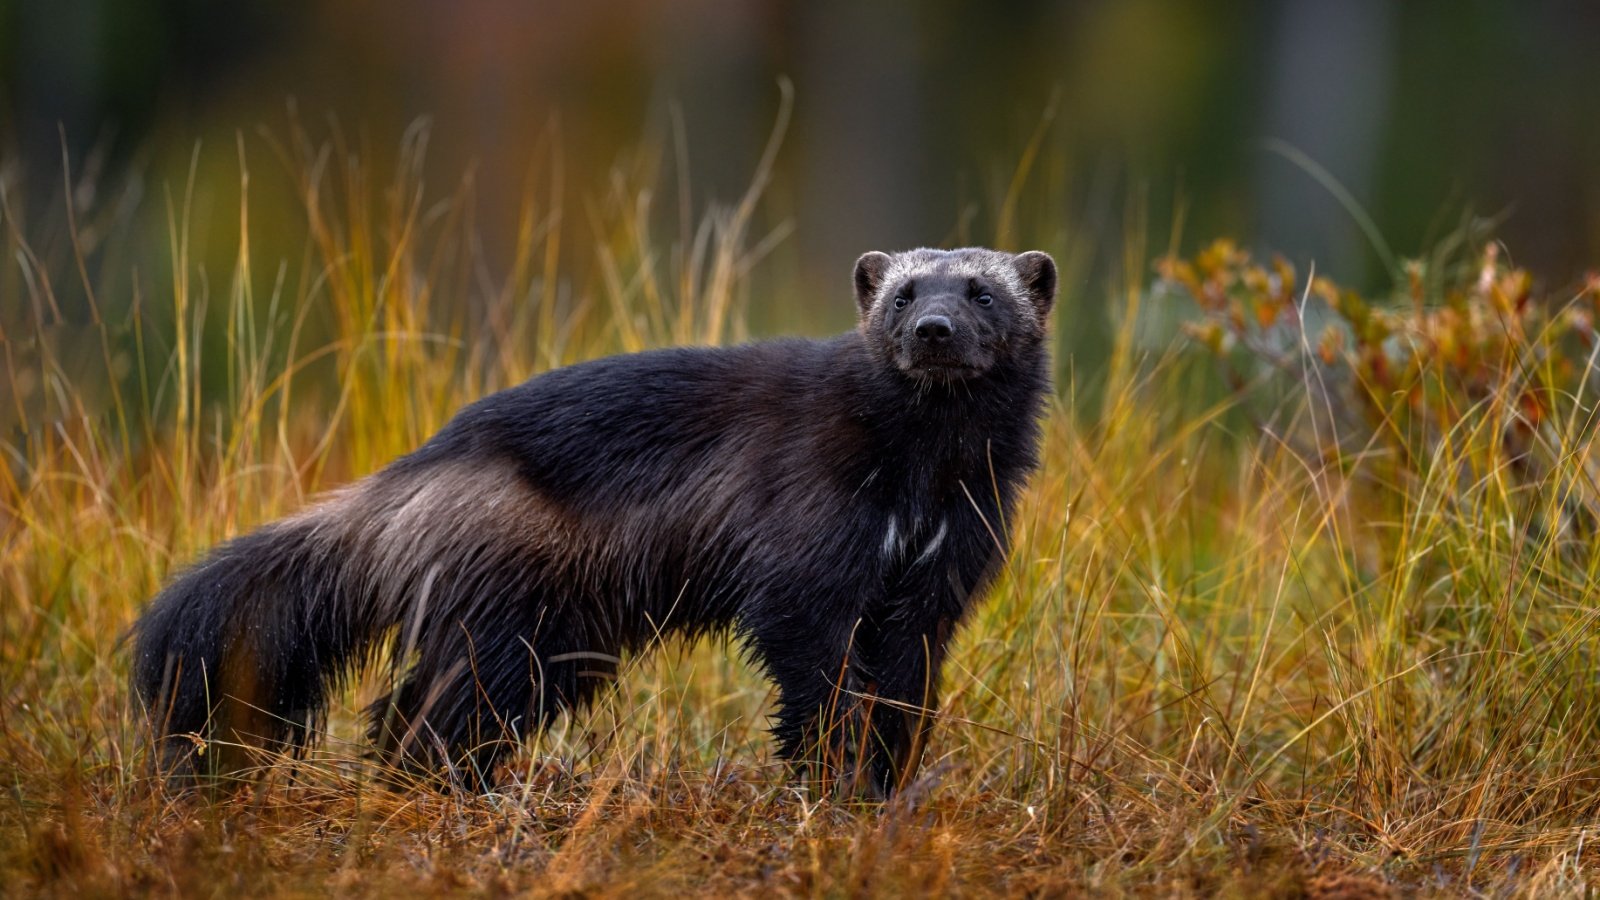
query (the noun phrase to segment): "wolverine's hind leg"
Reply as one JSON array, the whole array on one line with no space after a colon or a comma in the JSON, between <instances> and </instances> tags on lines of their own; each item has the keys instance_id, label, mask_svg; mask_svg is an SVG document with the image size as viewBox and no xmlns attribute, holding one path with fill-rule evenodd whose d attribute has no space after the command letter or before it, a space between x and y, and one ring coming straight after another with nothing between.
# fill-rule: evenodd
<instances>
[{"instance_id":1,"label":"wolverine's hind leg","mask_svg":"<svg viewBox=\"0 0 1600 900\"><path fill-rule=\"evenodd\" d=\"M589 638L579 617L534 592L484 594L427 619L417 630L409 660L397 661L410 666L393 692L368 708L372 738L388 762L409 769L449 774L452 779L486 787L491 784L495 764L527 736L547 726L561 711L582 705L615 677L616 655Z\"/></svg>"}]
</instances>

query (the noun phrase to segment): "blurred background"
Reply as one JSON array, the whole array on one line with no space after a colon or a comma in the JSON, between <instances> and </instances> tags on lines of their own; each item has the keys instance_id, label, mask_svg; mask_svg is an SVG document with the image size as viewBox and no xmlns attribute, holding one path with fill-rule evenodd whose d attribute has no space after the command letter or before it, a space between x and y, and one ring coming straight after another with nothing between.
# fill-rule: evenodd
<instances>
[{"instance_id":1,"label":"blurred background","mask_svg":"<svg viewBox=\"0 0 1600 900\"><path fill-rule=\"evenodd\" d=\"M782 78L793 84L793 110L753 232L769 244L757 281L777 299L753 330L830 330L850 324L847 272L860 251L969 241L1040 245L1073 258L1065 308L1084 321L1075 349L1092 357L1106 294L1099 276L1120 266L1125 239L1137 233L1151 255L1164 251L1177 224L1180 250L1225 233L1357 286L1380 287L1390 279L1359 216L1401 257L1421 254L1472 216L1494 217L1510 258L1559 286L1600 262L1600 5L1571 2L1118 2L862 3L845 0L233 0L3 0L0 4L0 115L13 209L45 210L63 193L63 145L79 191L127 183L163 239L167 204L195 172L198 241L214 234L220 272L230 264L241 156L251 160L254 237L291 259L296 249L271 247L273 223L297 215L293 198L272 188L291 120L382 167L398 164L408 127L426 122L429 148L420 170L437 197L468 181L484 271L500 273L515 255L519 205L529 183L559 179L574 247L589 233L585 210L615 179L638 177L641 147L668 148L652 182L665 195L688 184L693 214L742 196L779 116ZM560 167L552 177L549 148L559 147Z\"/></svg>"}]
</instances>

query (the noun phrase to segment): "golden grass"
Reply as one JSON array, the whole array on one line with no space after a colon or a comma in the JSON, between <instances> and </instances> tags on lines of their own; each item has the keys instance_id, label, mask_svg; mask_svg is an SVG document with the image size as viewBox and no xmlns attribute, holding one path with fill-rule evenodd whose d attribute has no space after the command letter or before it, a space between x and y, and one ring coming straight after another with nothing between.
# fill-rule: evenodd
<instances>
[{"instance_id":1,"label":"golden grass","mask_svg":"<svg viewBox=\"0 0 1600 900\"><path fill-rule=\"evenodd\" d=\"M1057 405L1048 422L1044 464L1015 523L1015 552L992 598L973 615L945 672L946 707L919 780L887 807L838 805L790 783L763 733L768 687L715 641L630 661L607 700L531 743L509 766L506 787L485 797L383 789L362 754L353 714L371 687L341 699L324 739L307 760L263 758L260 778L218 797L173 796L152 777L128 692L122 634L163 578L216 541L275 517L417 445L463 403L554 365L649 345L741 339L751 270L771 242L752 225L766 164L747 197L662 235L646 189L624 176L584 208L594 247L575 254L558 187L530 191L509 275L488 287L473 269L467 196L425 197L416 174L423 136L411 134L389 184L346 147L294 130L276 149L301 204L298 263L283 269L260 250L248 199L240 200L231 272L206 271L191 257L193 184L165 194L167 271L161 296L105 295L104 247L33 230L5 209L6 376L14 419L0 478L0 773L0 880L21 893L392 894L397 891L588 895L1074 893L1380 896L1392 888L1425 893L1585 894L1594 884L1593 822L1600 811L1600 632L1595 626L1593 533L1529 528L1495 436L1515 399L1485 397L1416 472L1403 478L1374 451L1309 460L1286 439L1245 427L1232 400L1206 405L1189 355L1141 353L1133 325L1147 258L1133 250L1119 335L1099 401ZM1589 431L1574 415L1557 464L1533 490L1540 497L1588 490ZM58 336L59 307L94 311L74 354ZM122 375L92 386L74 373L85 359ZM138 316L125 334L98 315L132 304ZM560 185L560 157L544 146L539 169ZM574 258L590 261L592 291L572 280Z\"/></svg>"}]
</instances>

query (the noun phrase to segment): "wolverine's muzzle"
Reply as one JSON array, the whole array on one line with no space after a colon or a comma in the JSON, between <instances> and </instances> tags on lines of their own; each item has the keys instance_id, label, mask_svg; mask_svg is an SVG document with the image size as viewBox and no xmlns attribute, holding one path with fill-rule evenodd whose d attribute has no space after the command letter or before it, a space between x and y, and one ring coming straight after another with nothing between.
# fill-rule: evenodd
<instances>
[{"instance_id":1,"label":"wolverine's muzzle","mask_svg":"<svg viewBox=\"0 0 1600 900\"><path fill-rule=\"evenodd\" d=\"M981 351L975 334L958 319L936 308L918 317L903 334L900 349L900 367L911 375L946 380L957 380L981 374L988 367L987 355Z\"/></svg>"}]
</instances>

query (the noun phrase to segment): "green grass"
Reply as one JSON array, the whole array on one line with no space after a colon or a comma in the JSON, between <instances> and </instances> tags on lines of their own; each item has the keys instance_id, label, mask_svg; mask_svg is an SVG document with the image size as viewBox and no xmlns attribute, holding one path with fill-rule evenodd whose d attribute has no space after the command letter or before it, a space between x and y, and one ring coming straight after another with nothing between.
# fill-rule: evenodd
<instances>
[{"instance_id":1,"label":"green grass","mask_svg":"<svg viewBox=\"0 0 1600 900\"><path fill-rule=\"evenodd\" d=\"M1069 377L1047 423L1044 463L1014 523L1015 550L991 598L973 614L944 673L946 703L920 779L887 807L839 805L791 783L764 733L770 688L720 642L674 647L627 663L611 696L526 746L491 796L385 790L364 755L353 713L378 687L364 683L338 702L327 734L308 759L262 758L260 776L209 798L169 794L153 776L126 682L125 630L165 577L217 541L273 518L415 446L467 401L559 364L643 346L742 339L752 278L772 242L754 226L766 163L746 198L665 230L645 190L625 179L571 210L554 190L531 190L509 273L489 290L472 267L469 197L424 195L407 148L389 182L354 155L294 131L278 150L300 210L262 237L247 200L217 201L237 233L198 262L191 187L177 185L162 198L166 268L160 293L129 296L106 233L150 223L111 215L58 232L5 213L6 376L15 412L0 484L0 880L19 893L305 894L481 891L609 895L766 892L807 895L1066 892L1334 896L1336 889L1581 896L1595 883L1594 822L1600 813L1600 656L1593 529L1558 524L1569 499L1592 502L1591 434L1582 415L1555 422L1550 465L1516 478L1501 436L1517 405L1511 393L1476 398L1426 456L1401 466L1383 441L1313 454L1296 441L1314 419L1302 391L1274 406L1274 430L1256 429L1246 395L1207 400L1203 354L1142 351L1137 324L1149 263L1136 241L1118 289L1064 298L1062 312L1115 296L1118 336L1093 393ZM94 309L76 344L65 341L53 308ZM588 217L589 245L575 252L561 215ZM137 309L127 330L98 310ZM1064 259L1082 248L1044 245Z\"/></svg>"}]
</instances>

